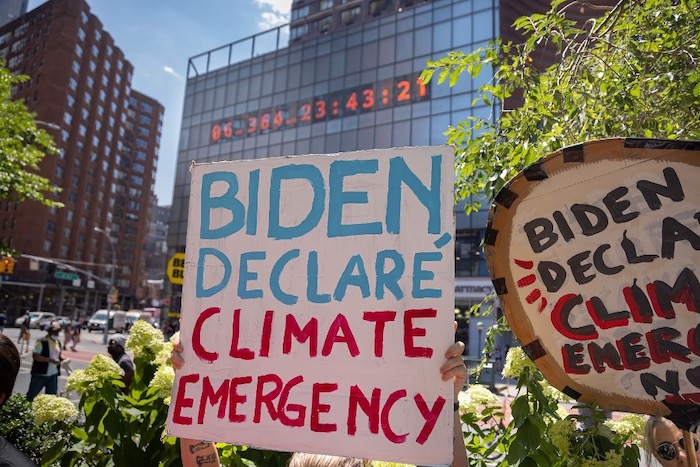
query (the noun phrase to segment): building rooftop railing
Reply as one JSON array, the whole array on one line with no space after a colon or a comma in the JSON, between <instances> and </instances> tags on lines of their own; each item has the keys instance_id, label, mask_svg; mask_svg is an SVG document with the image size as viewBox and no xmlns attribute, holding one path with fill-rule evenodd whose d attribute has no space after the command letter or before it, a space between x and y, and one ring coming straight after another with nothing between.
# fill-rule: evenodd
<instances>
[{"instance_id":1,"label":"building rooftop railing","mask_svg":"<svg viewBox=\"0 0 700 467\"><path fill-rule=\"evenodd\" d=\"M187 79L194 78L225 67L235 63L284 48L289 44L289 24L285 24L213 49L190 58L188 62Z\"/></svg>"}]
</instances>

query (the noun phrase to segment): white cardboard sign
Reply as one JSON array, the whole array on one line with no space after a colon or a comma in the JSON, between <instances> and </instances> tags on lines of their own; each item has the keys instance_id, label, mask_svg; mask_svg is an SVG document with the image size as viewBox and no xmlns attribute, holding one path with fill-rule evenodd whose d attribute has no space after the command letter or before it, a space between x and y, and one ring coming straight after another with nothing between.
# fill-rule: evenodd
<instances>
[{"instance_id":1,"label":"white cardboard sign","mask_svg":"<svg viewBox=\"0 0 700 467\"><path fill-rule=\"evenodd\" d=\"M439 369L453 340L454 274L453 149L445 146L209 163L193 165L188 226L181 327L185 366L176 376L168 422L168 433L181 437L218 441L282 451L310 452L423 464L450 463L452 458L453 384L441 382Z\"/></svg>"},{"instance_id":2,"label":"white cardboard sign","mask_svg":"<svg viewBox=\"0 0 700 467\"><path fill-rule=\"evenodd\" d=\"M700 403L700 284L697 273L700 262L700 192L697 187L700 174L700 143L629 138L591 141L565 149L542 160L517 175L497 197L491 211L485 249L494 284L509 322L525 349L551 383L581 402L593 402L611 409L667 416L683 427L696 422Z\"/></svg>"}]
</instances>

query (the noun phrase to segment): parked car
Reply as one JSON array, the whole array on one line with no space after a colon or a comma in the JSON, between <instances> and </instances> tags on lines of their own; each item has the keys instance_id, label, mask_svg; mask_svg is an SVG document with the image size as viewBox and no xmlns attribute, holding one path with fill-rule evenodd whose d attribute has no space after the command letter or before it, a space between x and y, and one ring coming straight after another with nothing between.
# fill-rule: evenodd
<instances>
[{"instance_id":1,"label":"parked car","mask_svg":"<svg viewBox=\"0 0 700 467\"><path fill-rule=\"evenodd\" d=\"M38 329L40 328L39 324L40 320L47 318L48 319L55 319L55 314L50 312L29 312L29 328L34 329ZM25 317L21 316L15 320L15 326L19 327L23 324Z\"/></svg>"},{"instance_id":2,"label":"parked car","mask_svg":"<svg viewBox=\"0 0 700 467\"><path fill-rule=\"evenodd\" d=\"M88 332L97 331L103 331L107 323L109 310L97 310L89 319L87 325Z\"/></svg>"},{"instance_id":3,"label":"parked car","mask_svg":"<svg viewBox=\"0 0 700 467\"><path fill-rule=\"evenodd\" d=\"M141 310L130 310L126 312L126 330L128 331L135 322L140 319L145 321L150 322L151 317L150 313L145 312Z\"/></svg>"},{"instance_id":4,"label":"parked car","mask_svg":"<svg viewBox=\"0 0 700 467\"><path fill-rule=\"evenodd\" d=\"M70 318L65 316L58 316L56 317L44 317L39 320L38 328L42 330L47 330L52 322L56 322L60 325L62 329L66 329L64 328L73 321Z\"/></svg>"},{"instance_id":5,"label":"parked car","mask_svg":"<svg viewBox=\"0 0 700 467\"><path fill-rule=\"evenodd\" d=\"M124 311L116 310L109 310L103 309L101 310L97 310L88 321L87 328L89 332L96 331L100 331L104 332L105 326L109 325L109 329L113 329L120 333L126 329L126 314Z\"/></svg>"}]
</instances>

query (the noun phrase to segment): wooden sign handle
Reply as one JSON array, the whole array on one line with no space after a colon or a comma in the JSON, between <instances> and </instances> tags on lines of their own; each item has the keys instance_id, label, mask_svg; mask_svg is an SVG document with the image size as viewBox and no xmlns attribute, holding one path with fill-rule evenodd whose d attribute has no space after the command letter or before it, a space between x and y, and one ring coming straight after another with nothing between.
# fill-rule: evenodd
<instances>
[{"instance_id":1,"label":"wooden sign handle","mask_svg":"<svg viewBox=\"0 0 700 467\"><path fill-rule=\"evenodd\" d=\"M696 452L694 446L694 435L690 432L686 430L683 430L683 436L685 449L689 466L698 466Z\"/></svg>"}]
</instances>

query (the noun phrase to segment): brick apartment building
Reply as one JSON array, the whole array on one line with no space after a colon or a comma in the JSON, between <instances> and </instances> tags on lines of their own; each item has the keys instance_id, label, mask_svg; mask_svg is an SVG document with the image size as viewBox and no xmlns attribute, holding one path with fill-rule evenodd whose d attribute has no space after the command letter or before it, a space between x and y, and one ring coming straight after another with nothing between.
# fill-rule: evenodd
<instances>
[{"instance_id":1,"label":"brick apartment building","mask_svg":"<svg viewBox=\"0 0 700 467\"><path fill-rule=\"evenodd\" d=\"M23 254L51 260L20 258L12 276L4 278L0 302L13 316L21 310L40 308L60 314L88 314L95 309L107 306L113 247L115 267L114 282L119 291L119 304L128 309L146 293L144 245L153 193L164 106L153 99L130 89L133 67L84 0L50 0L41 6L0 28L0 56L13 73L28 75L32 79L14 88L14 98L24 100L31 111L36 113L39 125L51 133L61 151L59 155L45 157L40 173L64 190L54 197L66 206L59 209L51 209L32 201L20 203L0 202L0 238ZM55 272L62 271L79 276L79 282ZM92 276L63 265L86 271Z\"/></svg>"}]
</instances>

